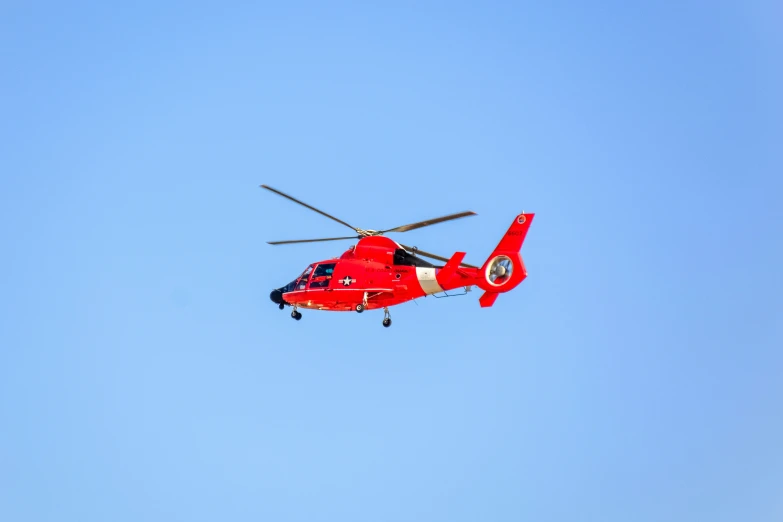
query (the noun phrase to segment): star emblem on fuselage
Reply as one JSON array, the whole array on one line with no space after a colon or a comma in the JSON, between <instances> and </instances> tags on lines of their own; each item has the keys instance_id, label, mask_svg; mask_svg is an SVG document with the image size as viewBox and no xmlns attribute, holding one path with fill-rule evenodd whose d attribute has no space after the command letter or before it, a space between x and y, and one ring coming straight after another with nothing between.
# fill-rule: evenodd
<instances>
[{"instance_id":1,"label":"star emblem on fuselage","mask_svg":"<svg viewBox=\"0 0 783 522\"><path fill-rule=\"evenodd\" d=\"M339 282L343 284L345 286L349 286L356 281L349 276L347 276L343 279L339 280Z\"/></svg>"}]
</instances>

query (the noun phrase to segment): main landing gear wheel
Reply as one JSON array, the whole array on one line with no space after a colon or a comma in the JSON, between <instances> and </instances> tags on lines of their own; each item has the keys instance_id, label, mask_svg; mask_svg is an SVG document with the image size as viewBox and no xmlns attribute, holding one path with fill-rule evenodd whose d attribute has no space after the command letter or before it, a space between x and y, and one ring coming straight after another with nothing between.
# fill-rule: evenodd
<instances>
[{"instance_id":1,"label":"main landing gear wheel","mask_svg":"<svg viewBox=\"0 0 783 522\"><path fill-rule=\"evenodd\" d=\"M302 314L296 310L295 310L291 312L291 317L298 321L302 318Z\"/></svg>"},{"instance_id":2,"label":"main landing gear wheel","mask_svg":"<svg viewBox=\"0 0 783 522\"><path fill-rule=\"evenodd\" d=\"M388 327L390 326L392 321L391 320L390 318L385 318L382 323L384 327Z\"/></svg>"},{"instance_id":3,"label":"main landing gear wheel","mask_svg":"<svg viewBox=\"0 0 783 522\"><path fill-rule=\"evenodd\" d=\"M365 305L361 304L357 304L355 308L356 312L361 313L365 310Z\"/></svg>"},{"instance_id":4,"label":"main landing gear wheel","mask_svg":"<svg viewBox=\"0 0 783 522\"><path fill-rule=\"evenodd\" d=\"M383 326L388 328L391 324L392 323L389 312L388 307L384 307L384 316L383 323L382 321Z\"/></svg>"}]
</instances>

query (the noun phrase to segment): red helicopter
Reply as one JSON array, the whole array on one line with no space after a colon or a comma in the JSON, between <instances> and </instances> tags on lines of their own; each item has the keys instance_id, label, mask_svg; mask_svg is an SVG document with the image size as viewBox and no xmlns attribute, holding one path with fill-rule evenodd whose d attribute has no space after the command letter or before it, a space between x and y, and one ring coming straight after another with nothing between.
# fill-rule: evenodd
<instances>
[{"instance_id":1,"label":"red helicopter","mask_svg":"<svg viewBox=\"0 0 783 522\"><path fill-rule=\"evenodd\" d=\"M499 295L516 287L526 278L527 273L520 251L534 216L531 212L517 215L493 252L481 267L464 263L465 252L456 252L449 259L395 242L383 235L390 232L404 232L476 214L471 211L462 212L381 231L360 229L267 185L260 186L333 220L353 230L357 235L329 238L267 242L272 245L357 239L356 245L351 246L341 256L311 264L295 279L288 284L271 292L270 298L282 311L285 306L292 306L291 316L298 321L302 318L299 308L335 311L354 311L360 313L369 309L384 309L383 327L392 325L388 307L422 297L461 288L467 292L475 285L485 291L479 299L481 307L491 307ZM426 257L443 263L435 265L418 256Z\"/></svg>"}]
</instances>

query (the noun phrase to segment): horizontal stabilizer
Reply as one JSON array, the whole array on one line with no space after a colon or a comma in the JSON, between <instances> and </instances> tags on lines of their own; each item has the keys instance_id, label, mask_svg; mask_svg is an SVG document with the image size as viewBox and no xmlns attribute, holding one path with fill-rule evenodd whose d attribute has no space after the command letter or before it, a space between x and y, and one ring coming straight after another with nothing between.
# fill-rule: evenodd
<instances>
[{"instance_id":1,"label":"horizontal stabilizer","mask_svg":"<svg viewBox=\"0 0 783 522\"><path fill-rule=\"evenodd\" d=\"M451 257L443 268L438 271L436 276L437 280L441 286L448 283L448 282L457 272L466 254L463 252L457 252Z\"/></svg>"}]
</instances>

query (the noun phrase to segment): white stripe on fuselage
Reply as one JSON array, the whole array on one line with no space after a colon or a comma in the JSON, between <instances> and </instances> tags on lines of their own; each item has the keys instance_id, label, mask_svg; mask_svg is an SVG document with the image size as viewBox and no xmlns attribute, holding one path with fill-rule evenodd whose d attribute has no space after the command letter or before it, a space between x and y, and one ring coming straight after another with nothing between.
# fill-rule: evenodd
<instances>
[{"instance_id":1,"label":"white stripe on fuselage","mask_svg":"<svg viewBox=\"0 0 783 522\"><path fill-rule=\"evenodd\" d=\"M421 287L425 294L434 294L444 291L437 282L435 268L423 267L416 267L416 275Z\"/></svg>"}]
</instances>

